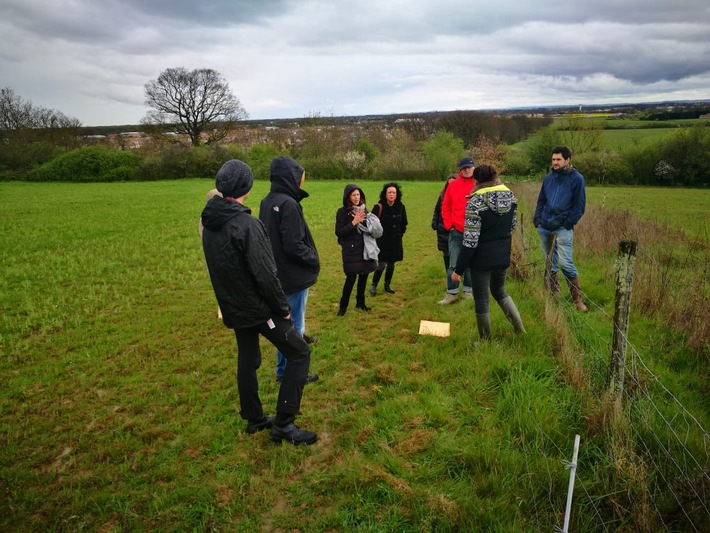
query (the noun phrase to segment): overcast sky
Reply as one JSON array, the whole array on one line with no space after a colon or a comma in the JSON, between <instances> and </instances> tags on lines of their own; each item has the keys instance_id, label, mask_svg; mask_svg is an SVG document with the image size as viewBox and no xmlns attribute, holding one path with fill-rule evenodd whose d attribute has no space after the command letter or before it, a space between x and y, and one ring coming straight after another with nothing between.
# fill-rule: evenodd
<instances>
[{"instance_id":1,"label":"overcast sky","mask_svg":"<svg viewBox=\"0 0 710 533\"><path fill-rule=\"evenodd\" d=\"M138 124L145 115L144 85L169 67L210 68L220 72L252 119L379 114L462 109L475 110L538 106L710 99L710 0L577 0L554 2L535 0L0 0L0 87L11 87L17 95L37 106L57 109L87 125Z\"/></svg>"}]
</instances>

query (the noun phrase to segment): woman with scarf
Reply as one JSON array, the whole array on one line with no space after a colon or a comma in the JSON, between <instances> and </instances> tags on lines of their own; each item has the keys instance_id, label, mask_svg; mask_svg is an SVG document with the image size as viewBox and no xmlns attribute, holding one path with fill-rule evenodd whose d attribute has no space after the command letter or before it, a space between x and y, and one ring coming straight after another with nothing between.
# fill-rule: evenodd
<instances>
[{"instance_id":1,"label":"woman with scarf","mask_svg":"<svg viewBox=\"0 0 710 533\"><path fill-rule=\"evenodd\" d=\"M339 307L338 316L345 315L353 288L357 280L356 308L367 312L372 309L365 304L365 291L369 273L374 271L377 266L377 258L365 258L366 252L364 234L367 230L365 225L367 218L367 212L364 193L357 185L349 184L344 188L343 199L343 205L336 213L335 233L342 248L342 255L343 269L346 277L343 288Z\"/></svg>"}]
</instances>

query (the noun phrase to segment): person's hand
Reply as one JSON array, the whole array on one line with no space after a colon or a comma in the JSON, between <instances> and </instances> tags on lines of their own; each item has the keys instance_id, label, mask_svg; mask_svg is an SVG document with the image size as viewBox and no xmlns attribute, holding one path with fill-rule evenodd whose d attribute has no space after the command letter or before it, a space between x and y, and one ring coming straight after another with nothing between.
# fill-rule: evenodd
<instances>
[{"instance_id":1,"label":"person's hand","mask_svg":"<svg viewBox=\"0 0 710 533\"><path fill-rule=\"evenodd\" d=\"M353 225L356 225L364 221L366 217L366 213L362 210L357 210L359 211L356 211L353 217Z\"/></svg>"},{"instance_id":2,"label":"person's hand","mask_svg":"<svg viewBox=\"0 0 710 533\"><path fill-rule=\"evenodd\" d=\"M455 282L458 283L461 281L461 276L459 275L455 272L454 271L451 275L451 279Z\"/></svg>"}]
</instances>

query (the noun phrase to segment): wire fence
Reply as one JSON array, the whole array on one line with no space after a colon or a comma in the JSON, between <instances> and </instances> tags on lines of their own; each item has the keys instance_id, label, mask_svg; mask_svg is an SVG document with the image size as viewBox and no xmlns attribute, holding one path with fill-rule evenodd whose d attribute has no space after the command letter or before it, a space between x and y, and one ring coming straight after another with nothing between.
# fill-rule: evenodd
<instances>
[{"instance_id":1,"label":"wire fence","mask_svg":"<svg viewBox=\"0 0 710 533\"><path fill-rule=\"evenodd\" d=\"M626 343L625 383L622 400L623 433L610 438L606 449L608 465L617 476L616 483L605 484L596 479L596 474L585 469L585 455L580 457L576 480L578 492L574 508L583 509L586 522L572 522L581 531L616 531L623 528L639 531L710 531L710 472L709 435L696 413L706 412L696 399L702 396L704 376L700 376L700 384L693 393L686 394L683 384L664 359L653 353L644 353L631 342L623 331L617 331ZM566 321L583 354L585 373L588 377L593 394L602 396L608 388L612 337L615 327L614 318L608 314L604 305L595 301L583 292L584 299L590 309L589 314L576 312L573 304L563 303ZM555 529L561 531L560 494L552 494L555 479L559 479L561 466L548 466L548 487L547 504L536 494L531 480L529 488L536 517L553 516ZM539 434L547 446L555 448L559 454L560 464L571 456L572 435L550 434L551 429L538 426ZM618 492L599 495L599 488L605 486L622 487ZM549 520L542 519L540 526L550 527Z\"/></svg>"}]
</instances>

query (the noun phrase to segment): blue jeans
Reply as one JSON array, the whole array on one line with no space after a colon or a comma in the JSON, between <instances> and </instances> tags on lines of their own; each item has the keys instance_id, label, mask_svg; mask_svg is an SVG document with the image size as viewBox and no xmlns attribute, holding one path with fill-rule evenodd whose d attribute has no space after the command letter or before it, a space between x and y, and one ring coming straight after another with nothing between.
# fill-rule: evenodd
<instances>
[{"instance_id":1,"label":"blue jeans","mask_svg":"<svg viewBox=\"0 0 710 533\"><path fill-rule=\"evenodd\" d=\"M443 259L447 275L446 278L447 288L447 292L452 291L451 293L454 294L456 293L459 285L451 280L451 273L449 270L450 258L447 251L443 256Z\"/></svg>"},{"instance_id":2,"label":"blue jeans","mask_svg":"<svg viewBox=\"0 0 710 533\"><path fill-rule=\"evenodd\" d=\"M552 236L556 234L556 245L553 253L551 271L556 273L561 270L566 279L573 279L578 277L578 272L573 262L573 230L567 230L562 227L552 231L539 227L537 229L544 256L547 260L547 253Z\"/></svg>"},{"instance_id":3,"label":"blue jeans","mask_svg":"<svg viewBox=\"0 0 710 533\"><path fill-rule=\"evenodd\" d=\"M455 282L451 279L451 275L454 271L461 251L463 240L463 234L455 229L452 228L449 233L449 263L447 273L447 294L458 294L459 290L459 284ZM472 292L471 273L469 268L464 269L463 282L463 292Z\"/></svg>"},{"instance_id":4,"label":"blue jeans","mask_svg":"<svg viewBox=\"0 0 710 533\"><path fill-rule=\"evenodd\" d=\"M305 313L309 290L307 289L286 295L288 303L291 309L291 320L296 330L302 335L305 331ZM286 366L286 359L284 355L281 351L277 350L276 376L281 379L284 374Z\"/></svg>"},{"instance_id":5,"label":"blue jeans","mask_svg":"<svg viewBox=\"0 0 710 533\"><path fill-rule=\"evenodd\" d=\"M472 270L473 294L475 302L475 310L476 314L485 314L489 313L489 289L494 299L499 302L509 296L504 288L508 268L504 269L488 271Z\"/></svg>"}]
</instances>

